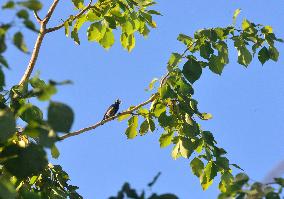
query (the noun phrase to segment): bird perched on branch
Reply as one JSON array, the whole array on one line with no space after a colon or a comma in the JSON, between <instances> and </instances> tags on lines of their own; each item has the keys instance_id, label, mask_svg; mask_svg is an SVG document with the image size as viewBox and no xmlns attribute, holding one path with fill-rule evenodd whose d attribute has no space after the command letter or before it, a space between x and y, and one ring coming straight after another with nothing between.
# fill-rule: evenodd
<instances>
[{"instance_id":1,"label":"bird perched on branch","mask_svg":"<svg viewBox=\"0 0 284 199\"><path fill-rule=\"evenodd\" d=\"M103 120L107 119L113 116L118 112L119 108L119 106L121 102L119 99L117 99L114 104L113 104L109 107L104 115Z\"/></svg>"}]
</instances>

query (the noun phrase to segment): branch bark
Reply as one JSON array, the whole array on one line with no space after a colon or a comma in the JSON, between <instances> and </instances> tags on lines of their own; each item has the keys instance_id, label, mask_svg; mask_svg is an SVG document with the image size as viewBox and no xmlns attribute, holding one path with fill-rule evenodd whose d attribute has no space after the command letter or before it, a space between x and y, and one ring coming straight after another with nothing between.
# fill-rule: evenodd
<instances>
[{"instance_id":1,"label":"branch bark","mask_svg":"<svg viewBox=\"0 0 284 199\"><path fill-rule=\"evenodd\" d=\"M76 136L89 131L92 130L93 130L100 126L117 118L120 116L124 115L131 114L135 111L144 106L152 102L157 98L159 94L157 93L153 94L148 100L136 106L129 110L124 111L121 113L107 119L100 121L95 124L88 127L86 127L76 131L68 133L69 134L64 135L59 138L61 141L66 139L70 137Z\"/></svg>"},{"instance_id":2,"label":"branch bark","mask_svg":"<svg viewBox=\"0 0 284 199\"><path fill-rule=\"evenodd\" d=\"M19 83L19 85L23 85L24 83L28 81L36 63L39 53L40 48L45 35L47 33L46 30L46 26L52 15L59 1L60 0L54 0L47 13L45 18L42 21L39 17L35 11L34 13L35 15L37 20L40 22L40 31L38 35L37 39L35 43L31 57L28 65L24 74L21 79Z\"/></svg>"},{"instance_id":3,"label":"branch bark","mask_svg":"<svg viewBox=\"0 0 284 199\"><path fill-rule=\"evenodd\" d=\"M65 23L70 21L71 20L72 22L79 18L81 16L87 11L91 8L92 8L92 0L90 0L89 4L76 15L75 16L71 16L62 23L61 24L47 29L46 32L48 33L61 29L63 26L64 28L64 25Z\"/></svg>"}]
</instances>

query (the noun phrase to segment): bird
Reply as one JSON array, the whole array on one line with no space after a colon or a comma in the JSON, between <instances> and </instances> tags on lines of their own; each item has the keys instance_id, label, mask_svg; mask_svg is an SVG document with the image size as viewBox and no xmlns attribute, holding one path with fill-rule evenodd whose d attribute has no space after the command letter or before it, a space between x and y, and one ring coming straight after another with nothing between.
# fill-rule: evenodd
<instances>
[{"instance_id":1,"label":"bird","mask_svg":"<svg viewBox=\"0 0 284 199\"><path fill-rule=\"evenodd\" d=\"M104 115L103 120L107 119L113 116L118 112L119 108L119 106L121 102L119 99L117 99L114 104L111 105L107 110Z\"/></svg>"}]
</instances>

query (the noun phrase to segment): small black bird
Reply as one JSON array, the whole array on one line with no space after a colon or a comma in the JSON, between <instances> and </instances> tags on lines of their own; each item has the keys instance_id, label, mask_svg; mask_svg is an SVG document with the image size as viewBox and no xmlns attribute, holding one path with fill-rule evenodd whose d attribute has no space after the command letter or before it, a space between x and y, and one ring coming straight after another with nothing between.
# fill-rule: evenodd
<instances>
[{"instance_id":1,"label":"small black bird","mask_svg":"<svg viewBox=\"0 0 284 199\"><path fill-rule=\"evenodd\" d=\"M117 99L114 104L113 104L109 107L104 115L103 120L107 119L113 116L118 112L119 108L119 106L121 102L119 99Z\"/></svg>"}]
</instances>

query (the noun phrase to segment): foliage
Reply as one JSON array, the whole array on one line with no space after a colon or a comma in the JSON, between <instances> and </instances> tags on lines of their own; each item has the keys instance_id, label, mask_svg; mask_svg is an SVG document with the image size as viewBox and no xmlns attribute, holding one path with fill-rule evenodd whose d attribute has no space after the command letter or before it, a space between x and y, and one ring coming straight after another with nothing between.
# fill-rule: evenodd
<instances>
[{"instance_id":1,"label":"foliage","mask_svg":"<svg viewBox=\"0 0 284 199\"><path fill-rule=\"evenodd\" d=\"M50 100L57 91L57 87L71 81L57 82L52 80L45 82L37 74L31 78L28 74L22 83L6 89L3 68L10 68L4 53L7 48L6 39L8 32L13 33L13 43L16 48L26 54L30 53L25 42L24 35L17 26L20 22L28 29L39 34L39 38L43 39L44 35L64 27L66 36L70 36L79 45L80 41L78 32L85 23L90 25L87 31L88 41L96 42L104 48L109 49L115 42L113 31L121 28L120 41L125 50L131 51L135 45L135 32L147 37L151 28L157 28L152 15L162 15L158 12L148 8L156 3L151 0L102 0L86 5L83 0L72 0L77 14L71 15L60 25L49 28L45 27L52 14L52 8L43 20L38 17L37 13L43 6L39 0L28 0L14 1L10 0L5 2L2 7L2 11L9 10L14 11L18 21L1 21L0 26L0 136L0 198L82 198L76 191L77 187L68 184L69 176L59 165L52 165L48 162L46 152L48 148L53 158L57 158L60 154L55 144L66 137L60 137L59 132L71 136L78 135L86 130L70 133L75 114L68 105ZM229 62L229 53L228 46L233 44L237 51L238 63L247 68L256 53L261 65L269 60L277 61L280 54L274 44L282 41L273 34L272 27L254 23L244 19L240 28L235 26L236 18L241 10L237 10L233 17L233 25L199 30L195 32L193 37L181 33L177 39L185 45L184 53L172 53L167 65L167 72L160 81L160 85L154 89L155 79L150 83L149 90L153 93L150 99L140 105L131 107L126 111L102 122L108 122L118 117L119 122L128 118L128 126L125 133L128 139L133 139L139 135L143 136L149 132L153 132L160 126L164 131L159 140L161 148L173 145L172 155L173 159L184 158L189 159L189 164L194 175L199 178L201 186L205 191L212 183L218 174L220 177L219 188L222 193L219 198L232 196L240 198L258 191L259 197L276 198L282 191L277 192L272 188L265 185L253 184L249 191L244 188L249 179L238 181L246 175L241 173L234 178L232 174L232 167L241 168L237 165L232 163L225 157L226 151L218 146L213 134L209 131L203 130L199 121L212 119L212 114L199 111L198 102L193 98L194 90L193 85L201 76L203 71L207 68L215 74L221 75L225 67ZM145 198L144 191L140 195L126 183L116 198ZM47 100L49 104L46 117L39 107L31 103L30 99L36 99L40 102ZM154 194L147 199L177 198L170 194L158 195ZM32 53L31 61L35 66L37 50L39 51L40 43ZM30 18L32 11L40 24L39 30ZM283 179L275 179L275 183L279 185L281 190L283 183ZM54 0L53 6L54 10L58 0ZM104 124L100 121L97 126ZM28 68L29 72L34 68ZM17 124L23 124L20 128Z\"/></svg>"}]
</instances>

